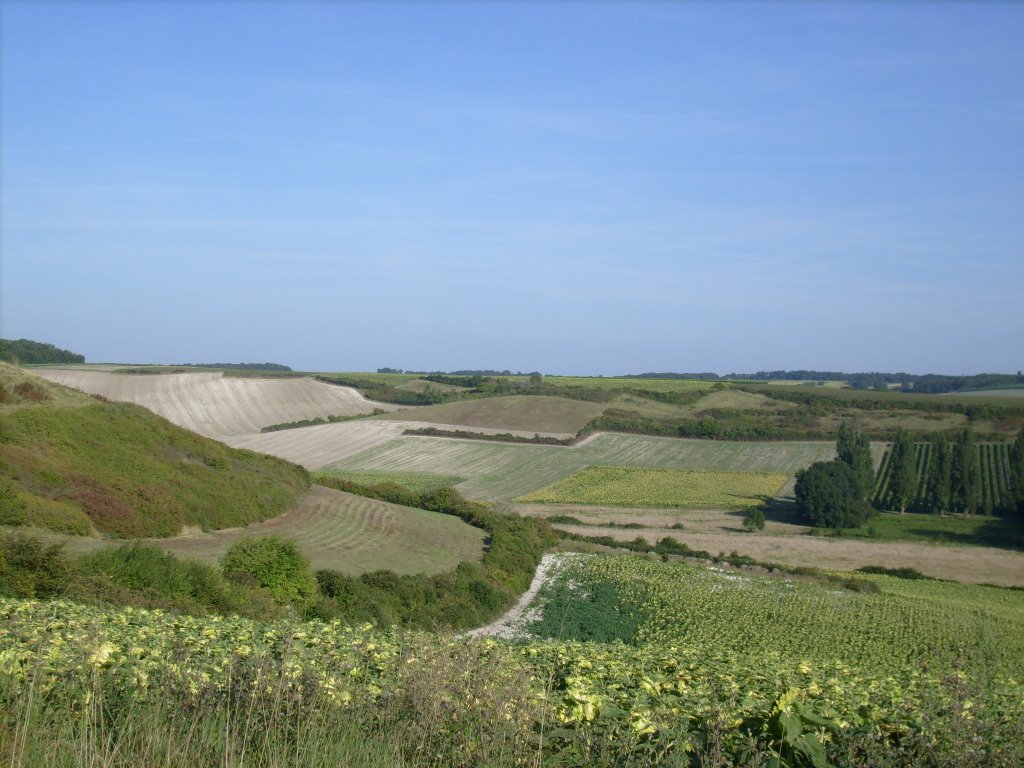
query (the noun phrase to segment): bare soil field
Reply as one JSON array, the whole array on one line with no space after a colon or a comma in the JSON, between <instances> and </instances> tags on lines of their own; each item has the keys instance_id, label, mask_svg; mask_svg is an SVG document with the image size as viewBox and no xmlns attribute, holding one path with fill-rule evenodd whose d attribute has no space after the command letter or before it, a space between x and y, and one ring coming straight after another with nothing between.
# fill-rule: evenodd
<instances>
[{"instance_id":1,"label":"bare soil field","mask_svg":"<svg viewBox=\"0 0 1024 768\"><path fill-rule=\"evenodd\" d=\"M91 370L63 369L38 369L37 373L46 379L112 400L132 402L142 406L178 425L208 437L223 440L233 437L258 433L262 427L317 417L358 415L372 413L375 408L398 410L399 406L370 402L353 388L330 385L307 378L248 378L226 377L220 372L175 374L137 375Z\"/></svg>"},{"instance_id":2,"label":"bare soil field","mask_svg":"<svg viewBox=\"0 0 1024 768\"><path fill-rule=\"evenodd\" d=\"M537 517L570 516L576 518L584 525L597 527L638 526L650 529L661 529L664 536L677 536L680 532L691 533L728 533L746 534L742 525L744 511L721 509L640 508L561 504L517 504L512 508L520 514ZM809 530L808 526L795 522L795 516L793 522L768 519L762 535L803 535ZM591 535L605 535L602 531ZM672 528L678 524L683 528Z\"/></svg>"},{"instance_id":3,"label":"bare soil field","mask_svg":"<svg viewBox=\"0 0 1024 768\"><path fill-rule=\"evenodd\" d=\"M913 568L928 576L964 582L1005 586L1024 586L1024 553L986 547L973 546L969 547L907 542L877 542L798 535L776 535L690 532L686 530L600 528L588 526L556 525L558 529L586 536L609 536L622 542L641 537L653 543L665 536L671 536L693 548L714 554L735 552L763 561L795 566L815 567L843 571L852 571L865 566L880 566L890 568Z\"/></svg>"},{"instance_id":4,"label":"bare soil field","mask_svg":"<svg viewBox=\"0 0 1024 768\"><path fill-rule=\"evenodd\" d=\"M549 396L532 396L516 395L464 401L421 407L399 414L377 417L426 422L436 425L459 425L463 428L480 428L564 436L573 436L592 419L602 414L607 406L602 404Z\"/></svg>"},{"instance_id":5,"label":"bare soil field","mask_svg":"<svg viewBox=\"0 0 1024 768\"><path fill-rule=\"evenodd\" d=\"M522 437L532 437L537 433L524 431L494 428L470 427L466 425L368 418L357 421L323 425L229 438L224 441L234 447L243 448L280 457L312 469L336 466L350 457L386 444L399 438L407 440L436 440L442 443L451 442L446 438L400 438L406 430L431 427L440 429L468 431L483 435L510 434ZM562 439L573 436L562 433L539 433L543 436L550 436ZM409 471L435 473L431 468L423 469L418 461L418 468ZM431 464L429 453L422 457L428 468ZM429 452L432 444L424 443L422 447ZM420 409L414 409L410 413L418 413ZM393 466L385 471L396 471Z\"/></svg>"},{"instance_id":6,"label":"bare soil field","mask_svg":"<svg viewBox=\"0 0 1024 768\"><path fill-rule=\"evenodd\" d=\"M154 544L176 555L215 564L229 547L241 537L274 534L294 539L315 569L332 568L352 576L380 569L392 570L400 574L439 573L455 568L459 562L479 560L483 552L485 533L453 516L401 506L349 494L315 485L297 505L283 515L249 526L206 533L194 532L173 538L136 540ZM65 544L71 551L91 551L101 547L125 543L121 541L73 538Z\"/></svg>"}]
</instances>

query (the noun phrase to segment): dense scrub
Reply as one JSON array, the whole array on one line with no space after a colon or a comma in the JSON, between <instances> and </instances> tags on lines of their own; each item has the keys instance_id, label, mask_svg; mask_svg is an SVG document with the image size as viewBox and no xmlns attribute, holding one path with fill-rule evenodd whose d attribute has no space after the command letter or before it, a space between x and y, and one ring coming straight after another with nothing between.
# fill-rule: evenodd
<instances>
[{"instance_id":1,"label":"dense scrub","mask_svg":"<svg viewBox=\"0 0 1024 768\"><path fill-rule=\"evenodd\" d=\"M0 414L0 480L12 493L0 516L5 524L29 524L73 534L87 534L93 527L102 533L121 538L176 535L187 525L213 529L242 525L277 515L288 509L309 484L307 471L282 460L228 447L178 427L140 407L130 404L93 402L80 407L33 407Z\"/></svg>"},{"instance_id":2,"label":"dense scrub","mask_svg":"<svg viewBox=\"0 0 1024 768\"><path fill-rule=\"evenodd\" d=\"M60 544L48 544L18 532L0 533L0 597L48 599L61 598L89 604L166 610L193 615L226 614L234 613L256 619L271 620L285 616L288 610L276 601L270 592L249 580L227 579L218 568L189 560L183 560L152 545L129 543L76 557L67 552Z\"/></svg>"}]
</instances>

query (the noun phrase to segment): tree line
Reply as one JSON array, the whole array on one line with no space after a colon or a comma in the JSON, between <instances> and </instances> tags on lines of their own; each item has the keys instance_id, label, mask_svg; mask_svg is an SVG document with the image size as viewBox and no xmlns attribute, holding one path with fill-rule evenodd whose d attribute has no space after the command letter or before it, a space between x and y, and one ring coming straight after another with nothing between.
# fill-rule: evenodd
<instances>
[{"instance_id":1,"label":"tree line","mask_svg":"<svg viewBox=\"0 0 1024 768\"><path fill-rule=\"evenodd\" d=\"M962 430L951 440L941 433L925 455L904 428L898 431L878 473L874 471L868 438L843 423L837 443L837 458L829 462L817 462L797 473L795 492L798 508L805 522L818 527L838 529L860 527L883 505L903 514L918 499L920 510L938 514L952 513L972 516L980 512L1011 511L1024 512L1024 429L1006 450L1006 461L997 475L993 466L982 466L982 454L971 430ZM994 504L991 490L996 477L1005 477L1006 502L1001 509Z\"/></svg>"},{"instance_id":2,"label":"tree line","mask_svg":"<svg viewBox=\"0 0 1024 768\"><path fill-rule=\"evenodd\" d=\"M17 365L64 363L85 363L85 356L57 347L52 344L23 339L14 340L0 339L0 360Z\"/></svg>"}]
</instances>

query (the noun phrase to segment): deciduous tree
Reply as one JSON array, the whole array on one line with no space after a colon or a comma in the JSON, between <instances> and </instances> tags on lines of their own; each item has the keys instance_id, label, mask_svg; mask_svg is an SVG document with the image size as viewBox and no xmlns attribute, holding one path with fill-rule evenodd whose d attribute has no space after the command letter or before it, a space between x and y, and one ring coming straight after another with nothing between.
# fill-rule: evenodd
<instances>
[{"instance_id":1,"label":"deciduous tree","mask_svg":"<svg viewBox=\"0 0 1024 768\"><path fill-rule=\"evenodd\" d=\"M795 491L799 512L806 522L814 526L838 529L861 526L869 518L873 511L868 503L861 498L859 484L854 470L844 461L818 462L797 473Z\"/></svg>"}]
</instances>

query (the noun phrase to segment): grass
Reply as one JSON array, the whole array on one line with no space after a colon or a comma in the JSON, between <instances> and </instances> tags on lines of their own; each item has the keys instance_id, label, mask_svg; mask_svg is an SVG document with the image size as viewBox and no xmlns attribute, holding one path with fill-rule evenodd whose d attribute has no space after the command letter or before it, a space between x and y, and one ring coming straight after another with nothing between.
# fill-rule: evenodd
<instances>
[{"instance_id":1,"label":"grass","mask_svg":"<svg viewBox=\"0 0 1024 768\"><path fill-rule=\"evenodd\" d=\"M799 535L746 534L733 531L709 531L673 530L662 527L638 529L557 524L558 529L588 537L607 536L620 542L630 542L639 537L652 544L667 536L673 537L695 550L717 553L736 553L761 562L777 563L793 567L824 567L840 571L852 571L868 566L895 568L909 567L933 578L950 579L964 583L1024 587L1024 555L1018 552L990 547L944 546L912 541L881 541Z\"/></svg>"},{"instance_id":2,"label":"grass","mask_svg":"<svg viewBox=\"0 0 1024 768\"><path fill-rule=\"evenodd\" d=\"M458 386L421 379L413 379L413 380L397 385L397 388L414 392L424 392L431 390L442 392L468 392L470 388Z\"/></svg>"},{"instance_id":3,"label":"grass","mask_svg":"<svg viewBox=\"0 0 1024 768\"><path fill-rule=\"evenodd\" d=\"M95 404L95 399L81 392L55 384L28 373L18 367L6 363L0 362L0 414L11 413L26 408L49 407L78 407Z\"/></svg>"},{"instance_id":4,"label":"grass","mask_svg":"<svg viewBox=\"0 0 1024 768\"><path fill-rule=\"evenodd\" d=\"M12 483L21 501L40 514L23 522L42 525L77 515L77 529L91 525L104 534L124 538L177 535L185 525L214 529L240 525L283 513L309 485L307 472L282 460L232 448L179 428L139 406L120 403L101 403L89 398L92 404L79 407L32 407L0 415L0 430L5 435L0 447L0 478Z\"/></svg>"},{"instance_id":5,"label":"grass","mask_svg":"<svg viewBox=\"0 0 1024 768\"><path fill-rule=\"evenodd\" d=\"M517 501L531 503L590 504L614 506L711 507L742 508L763 503L764 499L776 495L790 478L787 474L740 472L726 472L610 467L589 467L570 477L521 497Z\"/></svg>"},{"instance_id":6,"label":"grass","mask_svg":"<svg viewBox=\"0 0 1024 768\"><path fill-rule=\"evenodd\" d=\"M846 537L865 538L882 541L913 541L958 544L972 544L996 547L1024 549L1024 519L978 516L967 518L960 516L943 516L932 514L914 514L880 513L861 528L843 530L842 535Z\"/></svg>"},{"instance_id":7,"label":"grass","mask_svg":"<svg viewBox=\"0 0 1024 768\"><path fill-rule=\"evenodd\" d=\"M379 417L391 420L421 421L430 423L512 430L542 433L575 434L591 420L602 413L605 407L601 404L568 399L559 397L515 395L457 402L421 407Z\"/></svg>"},{"instance_id":8,"label":"grass","mask_svg":"<svg viewBox=\"0 0 1024 768\"><path fill-rule=\"evenodd\" d=\"M686 393L708 389L716 383L702 380L600 377L544 376L544 382L553 386L576 387L582 387L598 389L626 389L641 390L658 393Z\"/></svg>"},{"instance_id":9,"label":"grass","mask_svg":"<svg viewBox=\"0 0 1024 768\"><path fill-rule=\"evenodd\" d=\"M294 540L314 569L329 568L351 576L383 569L402 574L435 574L453 569L462 561L478 561L483 551L484 532L450 515L393 504L316 486L291 509L278 517L244 527L147 541L180 557L215 565L230 546L243 537L273 534ZM109 544L98 540L74 539L66 544L70 550L78 552L93 551Z\"/></svg>"},{"instance_id":10,"label":"grass","mask_svg":"<svg viewBox=\"0 0 1024 768\"><path fill-rule=\"evenodd\" d=\"M457 476L465 479L458 487L467 497L493 501L510 501L569 476L590 465L701 470L726 472L749 471L792 474L816 461L834 459L834 444L823 442L742 442L687 440L620 434L602 434L576 447L521 445L422 437L401 437L328 465L331 470L389 472L421 472Z\"/></svg>"}]
</instances>

